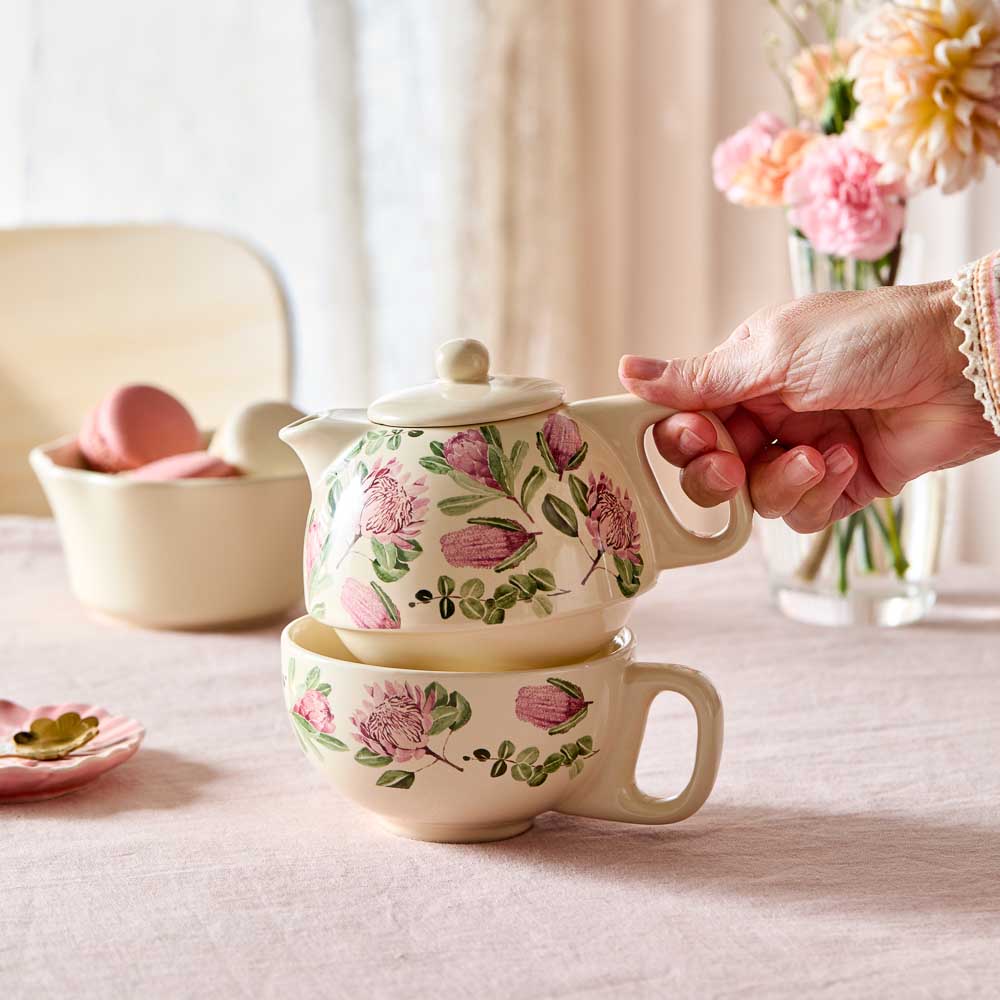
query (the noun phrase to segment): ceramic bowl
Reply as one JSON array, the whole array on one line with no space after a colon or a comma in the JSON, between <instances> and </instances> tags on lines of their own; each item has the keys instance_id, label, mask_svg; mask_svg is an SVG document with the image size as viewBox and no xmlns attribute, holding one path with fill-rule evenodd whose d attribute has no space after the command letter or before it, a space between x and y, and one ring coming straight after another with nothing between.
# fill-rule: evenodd
<instances>
[{"instance_id":1,"label":"ceramic bowl","mask_svg":"<svg viewBox=\"0 0 1000 1000\"><path fill-rule=\"evenodd\" d=\"M666 824L686 819L702 806L714 785L722 749L723 711L716 689L701 673L679 665L638 663L632 633L625 628L601 655L556 669L485 672L471 661L467 672L415 670L374 666L354 661L334 630L306 616L288 624L282 635L282 677L286 709L303 753L340 792L369 811L391 832L414 839L444 842L480 842L515 836L529 828L535 816L548 810L631 823ZM698 723L695 763L689 784L675 797L662 800L642 793L633 776L651 700L661 691L676 691L692 702Z\"/></svg>"},{"instance_id":2,"label":"ceramic bowl","mask_svg":"<svg viewBox=\"0 0 1000 1000\"><path fill-rule=\"evenodd\" d=\"M10 741L14 733L27 729L32 721L39 718L55 719L67 712L75 712L82 717L95 716L100 724L98 734L88 743L65 758L56 760L37 760L0 757L0 803L19 803L53 798L78 790L131 758L139 748L144 735L144 728L136 720L112 714L100 706L78 703L39 706L30 709L13 702L0 700L0 747Z\"/></svg>"},{"instance_id":3,"label":"ceramic bowl","mask_svg":"<svg viewBox=\"0 0 1000 1000\"><path fill-rule=\"evenodd\" d=\"M309 506L309 487L304 475L181 480L166 482L137 481L125 475L109 475L86 470L73 437L33 449L29 458L56 518L66 555L72 591L84 606L142 627L183 629L238 626L273 617L301 601L302 528Z\"/></svg>"}]
</instances>

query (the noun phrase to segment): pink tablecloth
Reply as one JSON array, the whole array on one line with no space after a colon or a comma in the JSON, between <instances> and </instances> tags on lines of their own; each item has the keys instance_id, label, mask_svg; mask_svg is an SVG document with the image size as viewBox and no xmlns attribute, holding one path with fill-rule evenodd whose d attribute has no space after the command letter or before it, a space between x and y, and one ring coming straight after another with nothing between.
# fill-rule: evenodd
<instances>
[{"instance_id":1,"label":"pink tablecloth","mask_svg":"<svg viewBox=\"0 0 1000 1000\"><path fill-rule=\"evenodd\" d=\"M0 807L0 983L8 996L453 998L919 996L996 995L1000 980L1000 580L960 567L945 576L943 600L930 622L901 631L827 631L788 623L768 608L760 565L752 550L727 563L668 574L634 616L643 655L697 665L715 679L727 708L727 744L717 791L697 817L671 829L632 827L547 815L521 839L485 846L430 845L391 839L327 789L302 758L279 703L277 629L227 634L153 634L91 621L69 596L56 536L46 521L0 520L0 695L26 703L90 699L145 721L148 740L134 760L77 795L24 807ZM694 727L684 708L663 697L654 709L639 775L648 788L665 792L681 783Z\"/></svg>"}]
</instances>

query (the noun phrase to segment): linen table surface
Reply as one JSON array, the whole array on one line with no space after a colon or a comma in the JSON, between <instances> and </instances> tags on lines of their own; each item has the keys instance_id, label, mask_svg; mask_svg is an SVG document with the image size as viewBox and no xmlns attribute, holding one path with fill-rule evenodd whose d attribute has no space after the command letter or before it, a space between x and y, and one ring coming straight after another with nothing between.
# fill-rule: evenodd
<instances>
[{"instance_id":1,"label":"linen table surface","mask_svg":"<svg viewBox=\"0 0 1000 1000\"><path fill-rule=\"evenodd\" d=\"M488 845L434 845L395 839L325 785L298 748L281 701L277 626L248 632L182 634L138 631L94 620L71 598L55 528L48 521L0 518L0 696L28 705L87 700L142 720L148 737L136 757L83 791L56 800L0 808L0 994L12 997L314 997L375 998L997 996L1000 986L1000 581L988 571L956 566L943 575L941 602L925 624L895 631L818 629L786 621L768 607L764 574L754 545L726 563L667 573L632 618L642 659L685 663L707 672L719 688L726 710L726 744L717 788L699 815L674 827L631 826L546 814L521 838ZM668 694L654 704L639 770L642 787L664 795L682 786L693 757L694 722L687 704Z\"/></svg>"}]
</instances>

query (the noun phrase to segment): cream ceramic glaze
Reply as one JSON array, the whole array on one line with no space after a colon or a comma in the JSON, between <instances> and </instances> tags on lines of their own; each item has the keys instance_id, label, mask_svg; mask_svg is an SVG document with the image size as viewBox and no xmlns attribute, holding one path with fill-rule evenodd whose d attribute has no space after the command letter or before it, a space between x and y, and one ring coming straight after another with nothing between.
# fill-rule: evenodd
<instances>
[{"instance_id":1,"label":"cream ceramic glaze","mask_svg":"<svg viewBox=\"0 0 1000 1000\"><path fill-rule=\"evenodd\" d=\"M434 672L374 667L352 659L334 631L305 616L287 626L282 635L282 679L289 718L305 755L340 792L376 815L391 832L415 839L445 842L473 842L503 839L528 830L534 817L548 810L602 819L645 824L672 824L693 815L705 802L716 780L723 741L723 710L716 690L706 677L684 666L636 663L634 639L626 628L601 655L574 665L515 672L483 672L478 647L469 650L471 672ZM664 800L644 794L636 785L634 774L651 701L660 691L678 692L690 701L697 715L698 731L694 769L687 786L676 796Z\"/></svg>"},{"instance_id":2,"label":"cream ceramic glaze","mask_svg":"<svg viewBox=\"0 0 1000 1000\"><path fill-rule=\"evenodd\" d=\"M486 669L506 669L572 662L605 645L626 622L635 597L652 586L661 570L724 558L738 550L749 537L752 511L745 488L731 503L728 528L712 537L691 533L679 523L660 491L645 454L644 433L653 424L676 411L623 395L560 405L562 389L548 380L488 375L485 348L475 340L446 343L439 353L439 380L377 401L368 411L332 411L288 425L280 435L300 456L312 484L313 503L307 526L304 565L306 608L315 619L334 627L355 657L377 665L463 670L469 638L483 636L476 652ZM724 447L734 447L724 428L715 421Z\"/></svg>"},{"instance_id":3,"label":"cream ceramic glaze","mask_svg":"<svg viewBox=\"0 0 1000 1000\"><path fill-rule=\"evenodd\" d=\"M130 623L151 628L203 628L243 624L274 616L298 603L300 592L301 521L309 507L308 487L303 475L147 482L85 470L73 437L34 449L29 458L55 516L65 551L72 591L85 606Z\"/></svg>"}]
</instances>

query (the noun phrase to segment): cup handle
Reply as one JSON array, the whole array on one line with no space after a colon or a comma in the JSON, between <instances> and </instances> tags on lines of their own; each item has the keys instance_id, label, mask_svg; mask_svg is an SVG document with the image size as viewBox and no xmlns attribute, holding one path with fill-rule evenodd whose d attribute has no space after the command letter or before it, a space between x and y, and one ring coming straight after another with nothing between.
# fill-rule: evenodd
<instances>
[{"instance_id":1,"label":"cup handle","mask_svg":"<svg viewBox=\"0 0 1000 1000\"><path fill-rule=\"evenodd\" d=\"M595 818L641 824L670 824L686 819L699 810L713 789L719 768L723 741L724 717L721 701L713 684L701 672L679 665L639 663L628 666L623 676L621 697L616 726L608 727L616 742L605 750L609 756L591 782L574 791L556 806L558 812ZM656 695L665 691L679 693L691 703L697 718L696 755L692 774L686 786L679 794L666 799L648 795L639 789L635 780L635 768L645 731L650 706Z\"/></svg>"},{"instance_id":2,"label":"cup handle","mask_svg":"<svg viewBox=\"0 0 1000 1000\"><path fill-rule=\"evenodd\" d=\"M642 506L652 530L650 542L656 571L715 561L736 553L747 541L751 533L753 510L746 483L729 503L729 524L721 531L707 535L691 531L681 524L663 495L646 455L645 434L649 427L679 411L673 408L651 403L629 394L622 394L570 403L567 409L586 423L592 424L629 469L638 486L644 486L648 501ZM733 453L738 450L727 430L714 414L706 411L702 414L713 423L718 433L720 447Z\"/></svg>"}]
</instances>

